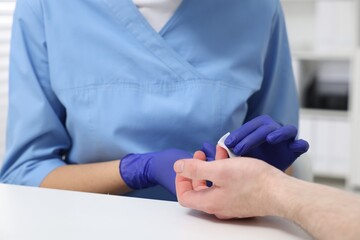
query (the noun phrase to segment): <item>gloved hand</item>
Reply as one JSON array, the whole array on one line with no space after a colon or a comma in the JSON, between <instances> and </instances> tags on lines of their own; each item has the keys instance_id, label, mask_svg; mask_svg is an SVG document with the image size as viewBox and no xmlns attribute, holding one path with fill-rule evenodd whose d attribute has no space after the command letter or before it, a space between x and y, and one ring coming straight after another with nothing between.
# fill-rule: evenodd
<instances>
[{"instance_id":1,"label":"gloved hand","mask_svg":"<svg viewBox=\"0 0 360 240\"><path fill-rule=\"evenodd\" d=\"M296 140L297 132L297 128L290 125L282 126L267 115L262 115L246 123L235 131L233 131L225 141L225 145L229 148L233 150L233 152L239 156L243 156L261 159L262 160L279 169L284 171L303 153L307 152L309 145L305 140Z\"/></svg>"},{"instance_id":2,"label":"gloved hand","mask_svg":"<svg viewBox=\"0 0 360 240\"><path fill-rule=\"evenodd\" d=\"M173 166L176 161L180 159L187 159L192 158L191 154L187 152L175 149L164 150L166 151L141 154L130 154L124 157L120 162L119 168L121 176L127 185L131 188L135 190L140 189L151 187L159 184L164 187L169 191L176 196L175 183L175 177L176 175L173 169Z\"/></svg>"},{"instance_id":3,"label":"gloved hand","mask_svg":"<svg viewBox=\"0 0 360 240\"><path fill-rule=\"evenodd\" d=\"M201 151L205 153L206 157L206 161L213 161L215 160L216 152L216 146L210 143L206 142L204 142L202 146Z\"/></svg>"}]
</instances>

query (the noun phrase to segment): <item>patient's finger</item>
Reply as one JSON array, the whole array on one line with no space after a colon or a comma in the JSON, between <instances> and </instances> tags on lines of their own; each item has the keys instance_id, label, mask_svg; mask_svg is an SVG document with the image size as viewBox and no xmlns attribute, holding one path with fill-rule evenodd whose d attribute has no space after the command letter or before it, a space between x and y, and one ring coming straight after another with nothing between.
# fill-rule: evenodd
<instances>
[{"instance_id":1,"label":"patient's finger","mask_svg":"<svg viewBox=\"0 0 360 240\"><path fill-rule=\"evenodd\" d=\"M206 156L204 152L202 151L196 151L194 154L193 158L196 159L200 160L204 160L205 161L206 160Z\"/></svg>"},{"instance_id":2,"label":"patient's finger","mask_svg":"<svg viewBox=\"0 0 360 240\"><path fill-rule=\"evenodd\" d=\"M208 188L200 191L196 191L192 190L188 191L182 191L178 193L178 200L181 205L185 207L198 210L212 214L214 214L212 212L208 212L209 208L206 207L208 204L216 202L216 193L217 189L214 187L210 188Z\"/></svg>"},{"instance_id":3,"label":"patient's finger","mask_svg":"<svg viewBox=\"0 0 360 240\"><path fill-rule=\"evenodd\" d=\"M187 159L183 160L180 160L175 163L174 168L175 172L180 175L187 178L194 180L209 180L213 182L216 181L220 181L222 180L218 177L219 171L216 169L220 166L217 166L217 162L216 161L212 162L208 162L200 160L194 159Z\"/></svg>"},{"instance_id":4,"label":"patient's finger","mask_svg":"<svg viewBox=\"0 0 360 240\"><path fill-rule=\"evenodd\" d=\"M229 157L227 151L223 148L221 146L217 145L216 148L216 153L215 158L216 160L225 159Z\"/></svg>"},{"instance_id":5,"label":"patient's finger","mask_svg":"<svg viewBox=\"0 0 360 240\"><path fill-rule=\"evenodd\" d=\"M196 190L201 190L207 188L206 181L207 180L194 180L192 181L193 187L193 189ZM206 155L205 153L201 151L196 151L194 155L194 159L197 159L202 161L206 161Z\"/></svg>"},{"instance_id":6,"label":"patient's finger","mask_svg":"<svg viewBox=\"0 0 360 240\"><path fill-rule=\"evenodd\" d=\"M177 174L176 177L175 181L176 189L177 198L179 199L183 193L194 190L193 187L192 180L190 179Z\"/></svg>"}]
</instances>

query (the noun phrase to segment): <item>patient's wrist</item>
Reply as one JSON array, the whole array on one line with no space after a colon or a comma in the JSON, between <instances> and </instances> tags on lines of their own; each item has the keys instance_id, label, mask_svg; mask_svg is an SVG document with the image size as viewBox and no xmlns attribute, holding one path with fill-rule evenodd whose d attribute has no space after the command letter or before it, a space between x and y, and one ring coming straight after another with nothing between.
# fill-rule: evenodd
<instances>
[{"instance_id":1,"label":"patient's wrist","mask_svg":"<svg viewBox=\"0 0 360 240\"><path fill-rule=\"evenodd\" d=\"M266 215L285 217L288 215L289 208L291 208L291 196L288 194L292 192L293 179L287 175L281 172L271 173L266 184L267 184L266 192L267 198L263 204L267 207Z\"/></svg>"}]
</instances>

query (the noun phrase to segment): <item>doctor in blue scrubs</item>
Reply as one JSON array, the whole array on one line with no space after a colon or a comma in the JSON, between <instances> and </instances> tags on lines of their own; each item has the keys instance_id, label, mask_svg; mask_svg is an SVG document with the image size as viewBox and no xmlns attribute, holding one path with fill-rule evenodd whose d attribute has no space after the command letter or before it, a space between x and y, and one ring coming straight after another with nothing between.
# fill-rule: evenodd
<instances>
[{"instance_id":1,"label":"doctor in blue scrubs","mask_svg":"<svg viewBox=\"0 0 360 240\"><path fill-rule=\"evenodd\" d=\"M227 132L232 132L225 143L238 155L256 157L284 170L309 147L305 141L297 140L298 105L283 14L279 0L181 0L65 0L57 1L35 0L18 0L13 25L10 63L9 108L6 157L0 175L1 182L7 183L101 193L121 194L162 199L174 199L175 191L173 164L176 160L191 157L195 150L203 148L209 161L214 158L214 143Z\"/></svg>"}]
</instances>

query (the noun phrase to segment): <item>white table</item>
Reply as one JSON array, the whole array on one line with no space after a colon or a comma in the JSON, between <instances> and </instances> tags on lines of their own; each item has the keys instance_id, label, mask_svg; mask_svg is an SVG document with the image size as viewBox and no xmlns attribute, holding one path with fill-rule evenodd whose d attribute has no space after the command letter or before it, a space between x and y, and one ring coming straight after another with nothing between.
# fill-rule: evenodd
<instances>
[{"instance_id":1,"label":"white table","mask_svg":"<svg viewBox=\"0 0 360 240\"><path fill-rule=\"evenodd\" d=\"M197 240L204 239L208 240L245 239L274 239L278 240L285 239L311 239L308 235L297 226L283 219L271 217L242 220L220 221L212 216L181 207L178 203L116 196L45 189L0 184L0 240L34 239L38 240L59 239L82 239L86 240L99 239L162 239L171 240L176 239Z\"/></svg>"}]
</instances>

